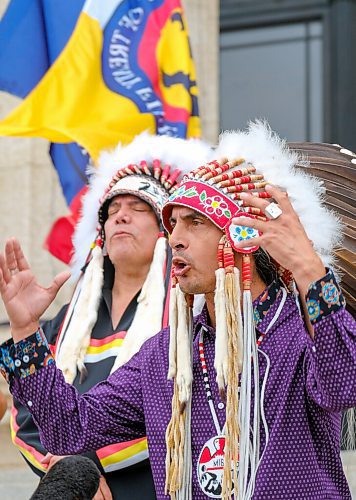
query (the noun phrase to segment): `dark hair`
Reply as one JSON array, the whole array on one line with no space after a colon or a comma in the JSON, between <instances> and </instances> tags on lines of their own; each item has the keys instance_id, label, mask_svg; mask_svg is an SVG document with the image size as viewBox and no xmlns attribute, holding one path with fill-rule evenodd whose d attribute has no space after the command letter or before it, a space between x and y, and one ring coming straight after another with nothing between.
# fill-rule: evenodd
<instances>
[{"instance_id":1,"label":"dark hair","mask_svg":"<svg viewBox=\"0 0 356 500\"><path fill-rule=\"evenodd\" d=\"M253 255L254 255L255 264L258 274L263 281L267 285L271 284L273 281L278 280L278 273L275 265L271 260L269 256L263 249L259 248Z\"/></svg>"}]
</instances>

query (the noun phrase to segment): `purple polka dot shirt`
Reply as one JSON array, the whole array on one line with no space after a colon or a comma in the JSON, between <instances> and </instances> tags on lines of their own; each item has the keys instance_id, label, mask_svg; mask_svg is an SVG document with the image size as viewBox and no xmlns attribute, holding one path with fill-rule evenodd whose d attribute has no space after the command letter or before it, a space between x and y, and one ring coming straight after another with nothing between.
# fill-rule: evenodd
<instances>
[{"instance_id":1,"label":"purple polka dot shirt","mask_svg":"<svg viewBox=\"0 0 356 500\"><path fill-rule=\"evenodd\" d=\"M276 321L263 339L260 349L264 351L270 362L264 402L264 408L269 434L267 447L265 431L261 429L261 450L265 449L257 474L253 499L351 499L340 459L340 430L342 410L356 405L356 333L355 322L345 309L342 297L331 271L324 278L311 286L307 296L308 312L315 331L314 341L308 334L293 296L289 294ZM65 383L61 373L56 367L41 331L15 345L9 342L0 346L0 369L8 380L13 395L28 408L40 430L42 443L50 452L60 455L74 454L147 435L150 459L158 499L164 499L165 469L165 432L171 415L172 383L167 380L169 332L167 328L145 343L139 352L129 362L81 397L74 387ZM204 445L216 432L207 400L198 349L200 327L205 326L204 345L206 362L215 410L221 427L225 420L225 407L218 394L213 364L215 332L208 324L206 309L194 321L194 340L192 418L193 499L207 498L198 484L197 473L197 460ZM255 302L255 317L258 334L263 334L274 316L282 299L281 289L273 283ZM266 356L259 355L260 381L266 372Z\"/></svg>"}]
</instances>

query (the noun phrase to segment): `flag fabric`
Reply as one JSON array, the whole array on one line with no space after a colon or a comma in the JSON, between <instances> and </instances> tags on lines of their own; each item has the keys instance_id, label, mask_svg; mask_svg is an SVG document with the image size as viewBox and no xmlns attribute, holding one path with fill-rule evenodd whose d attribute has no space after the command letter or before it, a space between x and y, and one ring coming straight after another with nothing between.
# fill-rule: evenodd
<instances>
[{"instance_id":1,"label":"flag fabric","mask_svg":"<svg viewBox=\"0 0 356 500\"><path fill-rule=\"evenodd\" d=\"M85 0L40 0L12 0L0 22L0 89L22 98L26 97L31 90L37 85L53 62L58 56L66 44L73 30Z\"/></svg>"},{"instance_id":2,"label":"flag fabric","mask_svg":"<svg viewBox=\"0 0 356 500\"><path fill-rule=\"evenodd\" d=\"M59 218L55 221L44 243L44 248L48 250L51 254L66 264L70 263L73 251L72 238L75 228L81 214L82 198L87 191L88 187L86 184L75 196L69 206L70 214Z\"/></svg>"},{"instance_id":3,"label":"flag fabric","mask_svg":"<svg viewBox=\"0 0 356 500\"><path fill-rule=\"evenodd\" d=\"M56 221L44 245L51 253L65 262L69 262L72 248L71 238L78 215L72 210L80 208L79 194L87 183L86 170L90 155L95 160L101 150L115 146L120 141L126 143L143 130L182 137L200 136L200 123L198 113L196 76L180 0L87 0L80 12L80 0L76 0L74 10L67 12L71 20L64 34L59 34L56 26L50 27L48 19L56 18L55 4L62 10L63 5L55 0L38 0L31 2L24 0L13 0L10 7L22 8L22 16L33 18L32 31L40 30L41 22L48 33L56 33L56 43L46 48L50 55L46 64L45 50L41 51L42 65L26 86L25 77L21 77L28 92L47 64L53 64L23 102L7 117L0 122L0 135L43 137L53 142L50 153L58 174L66 200L70 208L70 215ZM17 23L14 9L9 17L9 11L4 15L12 20L12 27ZM38 52L46 45L38 33ZM28 30L31 23L25 19L22 25ZM33 3L32 10L23 7L28 3ZM63 52L61 45L69 38ZM6 90L14 93L10 84ZM81 11L76 26L75 18ZM75 29L70 37L70 31L75 24ZM11 57L16 60L14 50ZM63 25L66 19L61 15ZM28 62L30 55L24 58Z\"/></svg>"},{"instance_id":4,"label":"flag fabric","mask_svg":"<svg viewBox=\"0 0 356 500\"><path fill-rule=\"evenodd\" d=\"M9 5L0 23L0 89L22 98L26 97L38 83L61 52L71 35L79 15L84 4L84 0L28 0L12 0ZM55 167L57 169L64 196L69 204L86 183L86 176L85 171L89 158L88 154L75 143L64 145L52 144L50 148L50 154Z\"/></svg>"},{"instance_id":5,"label":"flag fabric","mask_svg":"<svg viewBox=\"0 0 356 500\"><path fill-rule=\"evenodd\" d=\"M86 170L90 159L88 153L76 143L60 144L52 143L50 147L50 155L53 163L57 171L64 196L68 205L70 205L74 199L87 183L87 179Z\"/></svg>"},{"instance_id":6,"label":"flag fabric","mask_svg":"<svg viewBox=\"0 0 356 500\"><path fill-rule=\"evenodd\" d=\"M10 115L0 122L0 134L18 136L41 136L53 142L66 143L75 142L81 145L95 161L101 150L112 147L119 141L126 143L142 130L178 136L198 136L200 132L197 105L197 91L194 68L184 19L179 0L108 0L104 3L99 0L87 0L68 44L36 87Z\"/></svg>"},{"instance_id":7,"label":"flag fabric","mask_svg":"<svg viewBox=\"0 0 356 500\"><path fill-rule=\"evenodd\" d=\"M48 55L42 7L40 1L13 0L9 5L0 23L0 89L8 92L19 97L25 97L29 92L37 84L49 67Z\"/></svg>"}]
</instances>

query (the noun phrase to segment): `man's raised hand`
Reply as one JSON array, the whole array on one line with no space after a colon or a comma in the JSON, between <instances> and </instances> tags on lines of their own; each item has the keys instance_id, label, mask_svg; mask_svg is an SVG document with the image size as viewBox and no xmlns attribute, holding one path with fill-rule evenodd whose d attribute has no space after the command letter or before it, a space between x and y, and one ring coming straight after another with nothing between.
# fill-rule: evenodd
<instances>
[{"instance_id":1,"label":"man's raised hand","mask_svg":"<svg viewBox=\"0 0 356 500\"><path fill-rule=\"evenodd\" d=\"M60 288L69 277L70 273L66 271L59 274L55 277L51 285L47 288L42 287L37 281L29 266L18 241L14 237L6 242L4 255L0 253L0 293L10 321L12 334L15 343L35 332L39 326L39 320L42 315L55 298Z\"/></svg>"}]
</instances>

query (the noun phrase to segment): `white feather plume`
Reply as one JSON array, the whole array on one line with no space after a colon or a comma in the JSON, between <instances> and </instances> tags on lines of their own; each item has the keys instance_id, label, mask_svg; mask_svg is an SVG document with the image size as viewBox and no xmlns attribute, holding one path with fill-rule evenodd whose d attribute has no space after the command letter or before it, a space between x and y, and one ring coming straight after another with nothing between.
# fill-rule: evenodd
<instances>
[{"instance_id":1,"label":"white feather plume","mask_svg":"<svg viewBox=\"0 0 356 500\"><path fill-rule=\"evenodd\" d=\"M219 144L215 152L217 158L226 157L230 159L241 157L255 166L258 172L263 173L267 181L287 191L289 198L318 254L326 267L333 266L333 251L341 242L342 238L341 225L336 215L330 211L321 203L324 192L324 188L319 180L295 168L295 164L303 162L303 165L308 166L308 162L302 158L295 152L288 149L286 142L278 137L270 128L266 122L258 121L250 123L247 132L233 131L226 132L221 135Z\"/></svg>"},{"instance_id":2,"label":"white feather plume","mask_svg":"<svg viewBox=\"0 0 356 500\"><path fill-rule=\"evenodd\" d=\"M95 240L98 220L99 201L109 184L113 176L119 168L123 168L132 163L136 163L145 160L150 163L157 158L175 168L179 168L184 174L205 163L211 159L212 154L210 146L206 143L198 139L191 139L187 140L165 136L153 136L145 132L137 136L129 145L119 144L114 150L102 152L98 161L98 168L90 167L88 172L91 177L89 189L83 200L82 216L77 226L73 237L74 253L71 265L73 278L77 279L87 257L91 243Z\"/></svg>"}]
</instances>

